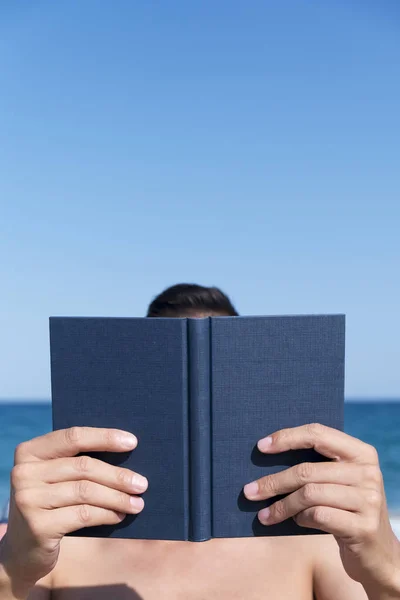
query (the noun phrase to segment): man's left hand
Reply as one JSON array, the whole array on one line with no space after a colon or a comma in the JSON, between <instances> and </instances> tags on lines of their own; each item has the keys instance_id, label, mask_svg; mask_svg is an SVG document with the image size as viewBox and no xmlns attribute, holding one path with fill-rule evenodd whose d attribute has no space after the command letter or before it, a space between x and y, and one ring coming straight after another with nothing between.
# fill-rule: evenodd
<instances>
[{"instance_id":1,"label":"man's left hand","mask_svg":"<svg viewBox=\"0 0 400 600\"><path fill-rule=\"evenodd\" d=\"M373 447L340 431L316 423L279 431L257 442L260 452L271 454L300 449L312 448L332 461L313 463L302 463L276 474L264 477L245 486L244 493L249 500L263 500L283 494L288 494L285 498L260 511L258 515L262 524L269 525L280 523L291 516L299 526L317 529L334 535L339 545L342 562L348 575L361 583L367 591L378 589L400 589L400 543L391 529L377 452Z\"/></svg>"}]
</instances>

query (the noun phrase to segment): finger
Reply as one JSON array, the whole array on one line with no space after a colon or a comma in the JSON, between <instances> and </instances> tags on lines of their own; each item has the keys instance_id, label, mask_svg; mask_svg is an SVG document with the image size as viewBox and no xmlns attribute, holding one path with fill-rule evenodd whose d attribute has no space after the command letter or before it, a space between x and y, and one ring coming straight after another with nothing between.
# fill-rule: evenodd
<instances>
[{"instance_id":1,"label":"finger","mask_svg":"<svg viewBox=\"0 0 400 600\"><path fill-rule=\"evenodd\" d=\"M125 518L125 514L89 505L77 505L46 512L42 518L42 529L48 534L49 531L53 531L55 536L60 538L67 534L85 527L119 524Z\"/></svg>"},{"instance_id":2,"label":"finger","mask_svg":"<svg viewBox=\"0 0 400 600\"><path fill-rule=\"evenodd\" d=\"M84 455L75 457L54 459L49 461L22 463L14 467L12 474L13 486L15 490L38 486L38 482L52 484L67 481L88 480L111 488L131 493L142 493L148 488L148 482L145 477L126 468L116 467L97 459Z\"/></svg>"},{"instance_id":3,"label":"finger","mask_svg":"<svg viewBox=\"0 0 400 600\"><path fill-rule=\"evenodd\" d=\"M377 453L373 447L341 431L319 424L315 423L288 429L283 429L263 439L258 441L258 448L261 452L271 454L292 450L313 448L318 452L326 457L338 460L346 460L368 464L374 464L378 462Z\"/></svg>"},{"instance_id":4,"label":"finger","mask_svg":"<svg viewBox=\"0 0 400 600\"><path fill-rule=\"evenodd\" d=\"M320 530L334 535L343 539L351 539L357 537L362 529L362 517L358 514L331 507L321 506L314 506L303 511L294 517L295 522L300 526Z\"/></svg>"},{"instance_id":5,"label":"finger","mask_svg":"<svg viewBox=\"0 0 400 600\"><path fill-rule=\"evenodd\" d=\"M42 509L51 510L69 506L84 505L95 506L121 513L130 514L136 514L143 509L144 503L142 498L134 495L130 495L89 481L81 480L82 481L58 483L20 491L15 493L15 502L22 511L25 506L30 508L35 507Z\"/></svg>"},{"instance_id":6,"label":"finger","mask_svg":"<svg viewBox=\"0 0 400 600\"><path fill-rule=\"evenodd\" d=\"M379 487L380 483L379 470L376 472L375 468L369 465L363 466L342 462L322 462L320 463L301 463L278 473L263 477L244 486L244 493L247 498L251 500L261 500L270 498L282 494L290 493L309 483L333 483L357 487Z\"/></svg>"},{"instance_id":7,"label":"finger","mask_svg":"<svg viewBox=\"0 0 400 600\"><path fill-rule=\"evenodd\" d=\"M316 506L322 506L336 508L347 511L360 512L362 508L363 496L360 491L352 487L332 484L308 484L289 495L285 498L272 504L269 508L262 509L258 514L260 520L263 524L268 525L279 523L289 518L294 516L308 508Z\"/></svg>"},{"instance_id":8,"label":"finger","mask_svg":"<svg viewBox=\"0 0 400 600\"><path fill-rule=\"evenodd\" d=\"M55 431L20 444L17 448L15 454L15 464L31 461L46 460L62 457L71 457L76 455L81 452L96 451L122 452L132 450L137 446L137 438L132 434L123 430L85 427L71 427L73 428Z\"/></svg>"}]
</instances>

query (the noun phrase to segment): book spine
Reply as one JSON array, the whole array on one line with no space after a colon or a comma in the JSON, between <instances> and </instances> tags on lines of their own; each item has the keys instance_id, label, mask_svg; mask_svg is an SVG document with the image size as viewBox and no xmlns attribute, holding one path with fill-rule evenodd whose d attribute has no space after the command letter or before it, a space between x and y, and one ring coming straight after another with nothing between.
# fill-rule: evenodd
<instances>
[{"instance_id":1,"label":"book spine","mask_svg":"<svg viewBox=\"0 0 400 600\"><path fill-rule=\"evenodd\" d=\"M211 391L210 380L211 376L210 353L210 318L198 319L188 319L188 342L189 420L189 481L190 485L189 498L189 540L196 541L203 541L211 538L211 516L212 512L211 501Z\"/></svg>"}]
</instances>

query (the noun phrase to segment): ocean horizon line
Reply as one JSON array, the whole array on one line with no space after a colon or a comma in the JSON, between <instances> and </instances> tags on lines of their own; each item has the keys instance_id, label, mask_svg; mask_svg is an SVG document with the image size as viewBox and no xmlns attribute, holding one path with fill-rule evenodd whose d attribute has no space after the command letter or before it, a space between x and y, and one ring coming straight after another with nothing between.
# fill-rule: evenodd
<instances>
[{"instance_id":1,"label":"ocean horizon line","mask_svg":"<svg viewBox=\"0 0 400 600\"><path fill-rule=\"evenodd\" d=\"M373 396L369 397L359 396L345 396L345 403L400 403L400 396ZM40 398L32 397L34 398L26 397L0 397L0 404L47 404L51 404L51 398L47 397L48 398L38 397Z\"/></svg>"}]
</instances>

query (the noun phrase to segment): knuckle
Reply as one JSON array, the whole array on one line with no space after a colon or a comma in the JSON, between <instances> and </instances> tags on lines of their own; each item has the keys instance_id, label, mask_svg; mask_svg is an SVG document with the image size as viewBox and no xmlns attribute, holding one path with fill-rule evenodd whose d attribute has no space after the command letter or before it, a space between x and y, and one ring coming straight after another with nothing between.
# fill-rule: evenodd
<instances>
[{"instance_id":1,"label":"knuckle","mask_svg":"<svg viewBox=\"0 0 400 600\"><path fill-rule=\"evenodd\" d=\"M273 442L273 444L277 446L281 445L285 445L288 436L289 428L285 428L273 433L270 437L272 438Z\"/></svg>"},{"instance_id":2,"label":"knuckle","mask_svg":"<svg viewBox=\"0 0 400 600\"><path fill-rule=\"evenodd\" d=\"M20 511L23 512L31 505L31 501L32 495L31 491L27 489L23 489L25 490L20 490L15 492L14 497L15 504Z\"/></svg>"},{"instance_id":3,"label":"knuckle","mask_svg":"<svg viewBox=\"0 0 400 600\"><path fill-rule=\"evenodd\" d=\"M45 523L43 521L40 517L40 515L38 519L38 515L34 515L36 517L31 519L27 518L30 531L34 537L39 541L42 537L42 542L45 537L46 529Z\"/></svg>"},{"instance_id":4,"label":"knuckle","mask_svg":"<svg viewBox=\"0 0 400 600\"><path fill-rule=\"evenodd\" d=\"M90 492L90 482L86 480L80 480L76 482L75 483L75 498L79 501L84 503L88 501L89 500Z\"/></svg>"},{"instance_id":5,"label":"knuckle","mask_svg":"<svg viewBox=\"0 0 400 600\"><path fill-rule=\"evenodd\" d=\"M274 442L274 444L286 446L291 444L293 433L293 429L289 427L285 427L285 429L282 429L276 433L274 433L272 437Z\"/></svg>"},{"instance_id":6,"label":"knuckle","mask_svg":"<svg viewBox=\"0 0 400 600\"><path fill-rule=\"evenodd\" d=\"M132 476L127 470L123 468L119 468L116 473L116 478L117 482L123 486L129 485L131 481L132 477Z\"/></svg>"},{"instance_id":7,"label":"knuckle","mask_svg":"<svg viewBox=\"0 0 400 600\"><path fill-rule=\"evenodd\" d=\"M83 504L76 507L78 522L84 526L86 526L89 522L91 517L91 513L90 506L86 504Z\"/></svg>"},{"instance_id":8,"label":"knuckle","mask_svg":"<svg viewBox=\"0 0 400 600\"><path fill-rule=\"evenodd\" d=\"M323 525L329 522L329 512L325 509L327 508L322 506L318 506L312 509L312 519L315 523L319 525Z\"/></svg>"},{"instance_id":9,"label":"knuckle","mask_svg":"<svg viewBox=\"0 0 400 600\"><path fill-rule=\"evenodd\" d=\"M266 476L259 482L259 486L261 493L269 495L275 495L275 490L276 490L274 481L273 477L267 476Z\"/></svg>"},{"instance_id":10,"label":"knuckle","mask_svg":"<svg viewBox=\"0 0 400 600\"><path fill-rule=\"evenodd\" d=\"M366 500L368 504L371 508L378 509L381 507L382 503L382 497L380 493L375 490L368 490L366 498Z\"/></svg>"},{"instance_id":11,"label":"knuckle","mask_svg":"<svg viewBox=\"0 0 400 600\"><path fill-rule=\"evenodd\" d=\"M369 518L364 521L362 528L362 532L361 537L362 537L366 540L371 540L375 539L376 535L378 532L379 527L379 523L377 519L373 518Z\"/></svg>"},{"instance_id":12,"label":"knuckle","mask_svg":"<svg viewBox=\"0 0 400 600\"><path fill-rule=\"evenodd\" d=\"M283 502L277 502L272 506L271 507L271 514L275 519L280 520L284 520L286 517L286 511L285 506Z\"/></svg>"},{"instance_id":13,"label":"knuckle","mask_svg":"<svg viewBox=\"0 0 400 600\"><path fill-rule=\"evenodd\" d=\"M104 437L105 441L108 446L112 446L116 444L115 443L117 436L115 430L107 428L104 431Z\"/></svg>"},{"instance_id":14,"label":"knuckle","mask_svg":"<svg viewBox=\"0 0 400 600\"><path fill-rule=\"evenodd\" d=\"M70 446L77 446L80 442L82 438L82 428L75 426L64 430L65 439L67 444Z\"/></svg>"},{"instance_id":15,"label":"knuckle","mask_svg":"<svg viewBox=\"0 0 400 600\"><path fill-rule=\"evenodd\" d=\"M295 469L295 473L299 483L305 483L309 482L312 478L314 474L315 468L313 464L309 463L305 462L307 463L299 463Z\"/></svg>"},{"instance_id":16,"label":"knuckle","mask_svg":"<svg viewBox=\"0 0 400 600\"><path fill-rule=\"evenodd\" d=\"M22 463L16 465L12 468L10 478L12 487L17 490L21 485L26 477L27 474L25 465Z\"/></svg>"},{"instance_id":17,"label":"knuckle","mask_svg":"<svg viewBox=\"0 0 400 600\"><path fill-rule=\"evenodd\" d=\"M382 475L380 470L377 466L373 465L364 465L363 470L363 480L366 482L374 484L378 484L382 483Z\"/></svg>"},{"instance_id":18,"label":"knuckle","mask_svg":"<svg viewBox=\"0 0 400 600\"><path fill-rule=\"evenodd\" d=\"M74 466L75 470L79 473L86 473L90 471L91 469L92 464L93 460L90 456L82 455L75 458L74 459Z\"/></svg>"},{"instance_id":19,"label":"knuckle","mask_svg":"<svg viewBox=\"0 0 400 600\"><path fill-rule=\"evenodd\" d=\"M377 465L379 463L379 459L377 450L373 445L367 444L366 444L368 455L368 457L370 461L373 465Z\"/></svg>"},{"instance_id":20,"label":"knuckle","mask_svg":"<svg viewBox=\"0 0 400 600\"><path fill-rule=\"evenodd\" d=\"M312 439L318 439L318 440L322 437L325 432L324 426L319 423L314 422L307 425L308 432Z\"/></svg>"},{"instance_id":21,"label":"knuckle","mask_svg":"<svg viewBox=\"0 0 400 600\"><path fill-rule=\"evenodd\" d=\"M24 458L27 454L27 442L22 442L16 446L14 454L14 464L17 465L18 463L22 462Z\"/></svg>"},{"instance_id":22,"label":"knuckle","mask_svg":"<svg viewBox=\"0 0 400 600\"><path fill-rule=\"evenodd\" d=\"M122 510L122 512L124 512L128 509L129 511L130 507L130 500L128 495L122 492L119 493L118 502L118 508L119 506Z\"/></svg>"},{"instance_id":23,"label":"knuckle","mask_svg":"<svg viewBox=\"0 0 400 600\"><path fill-rule=\"evenodd\" d=\"M304 514L305 513L301 512L300 513L293 515L292 519L297 525L301 526L303 525L305 521Z\"/></svg>"},{"instance_id":24,"label":"knuckle","mask_svg":"<svg viewBox=\"0 0 400 600\"><path fill-rule=\"evenodd\" d=\"M381 490L383 487L383 476L381 471L380 468L376 467L375 466L374 472L371 478L371 479Z\"/></svg>"},{"instance_id":25,"label":"knuckle","mask_svg":"<svg viewBox=\"0 0 400 600\"><path fill-rule=\"evenodd\" d=\"M285 444L285 443L287 439L290 435L290 430L287 428L283 428L285 429L282 429L278 432L274 434L273 439L274 437L274 442L279 444L280 443Z\"/></svg>"},{"instance_id":26,"label":"knuckle","mask_svg":"<svg viewBox=\"0 0 400 600\"><path fill-rule=\"evenodd\" d=\"M318 488L315 484L309 483L308 483L301 489L301 493L303 501L308 504L314 500L318 492Z\"/></svg>"}]
</instances>

